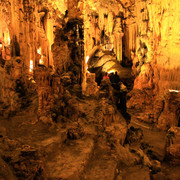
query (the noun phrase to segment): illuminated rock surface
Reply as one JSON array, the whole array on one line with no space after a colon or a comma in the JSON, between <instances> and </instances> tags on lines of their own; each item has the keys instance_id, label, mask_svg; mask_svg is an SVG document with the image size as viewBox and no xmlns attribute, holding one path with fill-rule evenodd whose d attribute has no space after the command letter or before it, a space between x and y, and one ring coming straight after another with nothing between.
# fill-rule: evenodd
<instances>
[{"instance_id":1,"label":"illuminated rock surface","mask_svg":"<svg viewBox=\"0 0 180 180\"><path fill-rule=\"evenodd\" d=\"M180 179L180 91L180 28L179 24L180 10L180 0L174 0L48 0L0 0L0 179L6 180L59 179L115 180L158 179Z\"/></svg>"}]
</instances>

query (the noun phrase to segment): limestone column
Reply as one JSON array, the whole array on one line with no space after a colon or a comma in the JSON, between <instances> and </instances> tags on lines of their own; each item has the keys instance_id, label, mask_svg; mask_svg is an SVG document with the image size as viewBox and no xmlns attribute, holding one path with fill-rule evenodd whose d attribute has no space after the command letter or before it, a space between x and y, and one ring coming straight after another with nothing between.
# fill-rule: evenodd
<instances>
[{"instance_id":1,"label":"limestone column","mask_svg":"<svg viewBox=\"0 0 180 180\"><path fill-rule=\"evenodd\" d=\"M117 57L118 62L120 62L121 64L120 59L120 34L118 32L116 36L117 36L117 46L116 44L117 50L117 55L116 53Z\"/></svg>"},{"instance_id":2,"label":"limestone column","mask_svg":"<svg viewBox=\"0 0 180 180\"><path fill-rule=\"evenodd\" d=\"M114 42L115 46L116 47L114 47L117 59L118 62L121 63L122 63L122 41L123 33L119 33L119 31L115 36L115 44Z\"/></svg>"},{"instance_id":3,"label":"limestone column","mask_svg":"<svg viewBox=\"0 0 180 180\"><path fill-rule=\"evenodd\" d=\"M123 33L120 33L119 36L119 62L122 63L122 41Z\"/></svg>"},{"instance_id":4,"label":"limestone column","mask_svg":"<svg viewBox=\"0 0 180 180\"><path fill-rule=\"evenodd\" d=\"M54 41L53 28L54 22L50 17L48 18L47 23L47 33L48 45L48 49L49 61L49 65L52 66L53 66L53 56L51 51L51 47ZM49 14L47 15L49 16Z\"/></svg>"},{"instance_id":5,"label":"limestone column","mask_svg":"<svg viewBox=\"0 0 180 180\"><path fill-rule=\"evenodd\" d=\"M124 34L122 31L121 23L121 19L119 16L116 20L116 25L114 31L115 42L114 45L115 45L114 50L116 54L117 60L119 63L122 63L122 38Z\"/></svg>"}]
</instances>

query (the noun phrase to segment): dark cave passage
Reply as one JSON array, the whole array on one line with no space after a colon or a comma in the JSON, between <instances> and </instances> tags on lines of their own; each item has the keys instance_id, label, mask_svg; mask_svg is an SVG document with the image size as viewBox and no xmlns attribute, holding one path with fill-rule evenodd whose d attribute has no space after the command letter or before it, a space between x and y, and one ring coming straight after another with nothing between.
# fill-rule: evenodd
<instances>
[{"instance_id":1,"label":"dark cave passage","mask_svg":"<svg viewBox=\"0 0 180 180\"><path fill-rule=\"evenodd\" d=\"M113 89L113 95L115 100L115 104L118 109L127 120L127 122L130 122L131 116L130 118L130 114L127 113L127 109L126 105L127 99L126 94L132 89L134 81L134 77L132 75L132 71L130 67L122 67L117 60L113 51L106 50L106 51L101 47L96 47L94 53L89 57L88 66L88 71L91 73L95 73L96 75L96 81L99 86L101 86L101 82L103 79L103 77L107 72L110 79L112 89ZM119 81L115 83L114 84L111 80L112 79L116 71L119 79ZM122 89L122 85L124 89Z\"/></svg>"}]
</instances>

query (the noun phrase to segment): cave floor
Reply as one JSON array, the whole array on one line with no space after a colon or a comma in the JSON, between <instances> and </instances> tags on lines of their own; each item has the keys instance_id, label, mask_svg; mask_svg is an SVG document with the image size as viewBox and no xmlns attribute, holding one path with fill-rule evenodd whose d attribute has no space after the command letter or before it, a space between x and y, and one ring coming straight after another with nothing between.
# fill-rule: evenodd
<instances>
[{"instance_id":1,"label":"cave floor","mask_svg":"<svg viewBox=\"0 0 180 180\"><path fill-rule=\"evenodd\" d=\"M95 123L97 120L93 114L97 112L98 100L93 98L89 98L85 99L79 99L77 105L78 108L84 116L78 120L87 135L75 140L69 140L67 137L67 130L75 125L71 122L61 123L59 122L54 125L40 122L31 107L27 108L6 120L1 115L0 120L0 172L0 179L4 180L31 179L31 173L33 174L35 170L33 166L34 161L39 164L42 168L46 178L51 180L62 179L70 179L74 180L78 179L97 180L107 180L124 179L122 180L150 179L150 172L149 168L130 159L136 158L133 154L129 152L128 147L119 146L119 156L114 147L112 147L107 140L106 135L102 128ZM160 132L156 129L136 121L132 120L129 126L137 127L142 129L144 134L143 142L149 143L154 156L159 160L162 161L165 154L165 132ZM165 179L179 180L179 166L174 167L162 162L162 171L168 178ZM24 173L19 176L19 171ZM23 152L25 155L21 156ZM134 148L133 146L129 148Z\"/></svg>"},{"instance_id":2,"label":"cave floor","mask_svg":"<svg viewBox=\"0 0 180 180\"><path fill-rule=\"evenodd\" d=\"M143 131L143 143L146 143L150 145L152 152L152 154L156 160L157 158L161 163L161 169L165 176L163 176L163 179L178 180L180 179L180 166L175 166L164 161L165 155L166 137L166 132L164 131L159 131L159 129L152 125L139 120L140 119L131 119L131 123L129 125L130 128L132 126L136 128L141 128ZM162 177L158 177L157 175L156 179L162 179Z\"/></svg>"},{"instance_id":3,"label":"cave floor","mask_svg":"<svg viewBox=\"0 0 180 180\"><path fill-rule=\"evenodd\" d=\"M137 128L141 128L143 131L143 136L144 134L143 141L151 146L152 146L152 150L155 154L157 159L161 161L163 161L164 157L165 157L165 153L166 137L166 132L164 131L160 131L155 127L151 127L153 126L146 123L144 123L135 119L131 119L131 124L130 122L129 127L132 126Z\"/></svg>"}]
</instances>

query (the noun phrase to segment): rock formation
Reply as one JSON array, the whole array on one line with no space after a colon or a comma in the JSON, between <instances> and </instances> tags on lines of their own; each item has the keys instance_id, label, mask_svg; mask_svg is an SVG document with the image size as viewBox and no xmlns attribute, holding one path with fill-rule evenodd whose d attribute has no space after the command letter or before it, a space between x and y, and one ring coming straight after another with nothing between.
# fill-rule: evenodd
<instances>
[{"instance_id":1,"label":"rock formation","mask_svg":"<svg viewBox=\"0 0 180 180\"><path fill-rule=\"evenodd\" d=\"M20 180L43 179L106 179L110 180L127 179L179 179L180 151L179 129L180 123L180 87L179 18L179 0L61 0L0 0L0 134L0 179Z\"/></svg>"}]
</instances>

